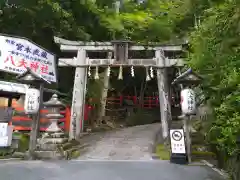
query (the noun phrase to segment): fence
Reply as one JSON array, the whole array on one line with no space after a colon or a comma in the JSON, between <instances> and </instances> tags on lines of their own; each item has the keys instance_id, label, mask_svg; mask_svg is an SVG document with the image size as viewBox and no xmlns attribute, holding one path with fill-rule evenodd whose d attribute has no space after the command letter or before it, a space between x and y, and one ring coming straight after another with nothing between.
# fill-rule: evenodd
<instances>
[{"instance_id":1,"label":"fence","mask_svg":"<svg viewBox=\"0 0 240 180\"><path fill-rule=\"evenodd\" d=\"M129 100L133 102L134 106L138 106L139 108L139 106L143 108L149 108L147 109L155 108L159 107L159 97L157 96L148 96L144 97L142 101L140 101L139 97L135 96L121 96L117 97L111 97L107 98L107 103L110 104L114 105L123 106L124 102L124 100Z\"/></svg>"}]
</instances>

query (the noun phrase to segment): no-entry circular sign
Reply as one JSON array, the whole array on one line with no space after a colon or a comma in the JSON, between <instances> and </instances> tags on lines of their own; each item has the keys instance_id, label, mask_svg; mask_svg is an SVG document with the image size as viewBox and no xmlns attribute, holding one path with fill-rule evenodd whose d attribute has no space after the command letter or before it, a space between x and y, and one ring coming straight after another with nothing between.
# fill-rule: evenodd
<instances>
[{"instance_id":1,"label":"no-entry circular sign","mask_svg":"<svg viewBox=\"0 0 240 180\"><path fill-rule=\"evenodd\" d=\"M178 141L180 141L182 139L183 135L181 132L176 130L176 131L173 132L172 135L173 140Z\"/></svg>"}]
</instances>

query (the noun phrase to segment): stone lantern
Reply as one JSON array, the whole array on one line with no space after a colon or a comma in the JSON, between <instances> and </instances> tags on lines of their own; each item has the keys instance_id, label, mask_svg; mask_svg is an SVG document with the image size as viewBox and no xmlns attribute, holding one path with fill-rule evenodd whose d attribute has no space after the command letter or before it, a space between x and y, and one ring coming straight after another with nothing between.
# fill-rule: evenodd
<instances>
[{"instance_id":1,"label":"stone lantern","mask_svg":"<svg viewBox=\"0 0 240 180\"><path fill-rule=\"evenodd\" d=\"M61 118L65 117L59 113L62 107L66 107L65 106L62 102L58 100L58 96L55 94L53 94L53 95L49 101L43 103L45 108L49 109L48 110L48 112L46 116L49 120L51 124L50 125L47 129L46 131L55 133L56 132L60 132L61 130L58 126L58 122Z\"/></svg>"}]
</instances>

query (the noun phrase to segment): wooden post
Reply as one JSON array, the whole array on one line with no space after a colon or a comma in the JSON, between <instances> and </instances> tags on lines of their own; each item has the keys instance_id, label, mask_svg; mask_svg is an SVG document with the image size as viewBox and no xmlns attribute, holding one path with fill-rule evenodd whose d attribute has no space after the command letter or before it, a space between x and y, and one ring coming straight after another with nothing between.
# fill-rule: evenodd
<instances>
[{"instance_id":1,"label":"wooden post","mask_svg":"<svg viewBox=\"0 0 240 180\"><path fill-rule=\"evenodd\" d=\"M190 116L185 116L183 120L184 127L186 139L187 151L188 163L191 163L191 141L190 132L190 128L189 124Z\"/></svg>"},{"instance_id":2,"label":"wooden post","mask_svg":"<svg viewBox=\"0 0 240 180\"><path fill-rule=\"evenodd\" d=\"M86 79L86 67L76 67L75 72L74 85L72 98L71 117L70 124L69 139L78 139L80 136L81 130L84 128L80 126L83 126L84 118L83 116L84 112L84 101L85 97ZM77 63L81 64L85 64L86 62L86 52L84 49L80 48L78 51L77 56Z\"/></svg>"},{"instance_id":3,"label":"wooden post","mask_svg":"<svg viewBox=\"0 0 240 180\"><path fill-rule=\"evenodd\" d=\"M169 131L168 127L169 113L169 107L168 96L169 96L167 76L167 68L160 68L162 69L157 69L157 79L159 94L160 111L161 115L162 133L163 138L165 139L168 137ZM165 67L163 66L167 65L165 63L165 58L162 50L160 49L155 51L155 56L157 60L157 65Z\"/></svg>"},{"instance_id":4,"label":"wooden post","mask_svg":"<svg viewBox=\"0 0 240 180\"><path fill-rule=\"evenodd\" d=\"M190 119L190 116L186 116L182 114L183 120L183 127L185 134L186 141L187 151L188 163L191 163L191 144L190 129L189 123ZM182 91L184 87L183 84L180 84L180 88ZM181 71L179 67L178 70L179 75L181 75Z\"/></svg>"},{"instance_id":5,"label":"wooden post","mask_svg":"<svg viewBox=\"0 0 240 180\"><path fill-rule=\"evenodd\" d=\"M9 97L8 98L8 107L12 107L12 101L13 97L11 96Z\"/></svg>"},{"instance_id":6,"label":"wooden post","mask_svg":"<svg viewBox=\"0 0 240 180\"><path fill-rule=\"evenodd\" d=\"M30 160L36 159L35 158L35 153L37 141L37 138L39 134L39 130L41 114L40 113L42 108L43 100L43 93L44 85L42 82L40 85L39 92L40 90L39 105L40 103L39 109L37 114L32 115L32 125L30 135L29 147L29 151L28 153L29 153L27 158Z\"/></svg>"}]
</instances>

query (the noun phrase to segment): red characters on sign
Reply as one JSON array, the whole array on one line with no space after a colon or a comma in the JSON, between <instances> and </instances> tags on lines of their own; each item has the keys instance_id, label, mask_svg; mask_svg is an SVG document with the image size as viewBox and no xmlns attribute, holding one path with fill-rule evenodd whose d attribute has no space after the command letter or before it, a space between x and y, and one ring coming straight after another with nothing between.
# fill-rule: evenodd
<instances>
[{"instance_id":1,"label":"red characters on sign","mask_svg":"<svg viewBox=\"0 0 240 180\"><path fill-rule=\"evenodd\" d=\"M26 61L23 59L22 58L19 62L19 65L16 67L23 67L27 68L27 61Z\"/></svg>"},{"instance_id":2,"label":"red characters on sign","mask_svg":"<svg viewBox=\"0 0 240 180\"><path fill-rule=\"evenodd\" d=\"M48 66L46 65L42 65L41 68L41 73L46 74L48 74Z\"/></svg>"},{"instance_id":3,"label":"red characters on sign","mask_svg":"<svg viewBox=\"0 0 240 180\"><path fill-rule=\"evenodd\" d=\"M23 59L21 59L18 63L18 65L16 65L14 60L12 56L8 56L4 62L4 63L8 63L6 62L11 61L11 64L16 67L25 67L26 69L27 66L27 62Z\"/></svg>"},{"instance_id":4,"label":"red characters on sign","mask_svg":"<svg viewBox=\"0 0 240 180\"><path fill-rule=\"evenodd\" d=\"M39 62L30 62L30 64L28 65L27 61L23 59L22 59L18 61L17 62L17 63L14 61L13 56L8 56L4 62L5 63L9 62L10 61L13 66L18 67L22 67L27 68L29 66L29 68L36 72L40 67L40 69L42 74L48 74L48 65L42 64L41 66Z\"/></svg>"},{"instance_id":5,"label":"red characters on sign","mask_svg":"<svg viewBox=\"0 0 240 180\"><path fill-rule=\"evenodd\" d=\"M31 69L36 72L37 71L39 67L39 63L37 62L31 62L30 65L30 69Z\"/></svg>"},{"instance_id":6,"label":"red characters on sign","mask_svg":"<svg viewBox=\"0 0 240 180\"><path fill-rule=\"evenodd\" d=\"M6 62L11 61L11 64L15 66L16 66L12 56L8 56L4 62L4 63L8 63Z\"/></svg>"}]
</instances>

